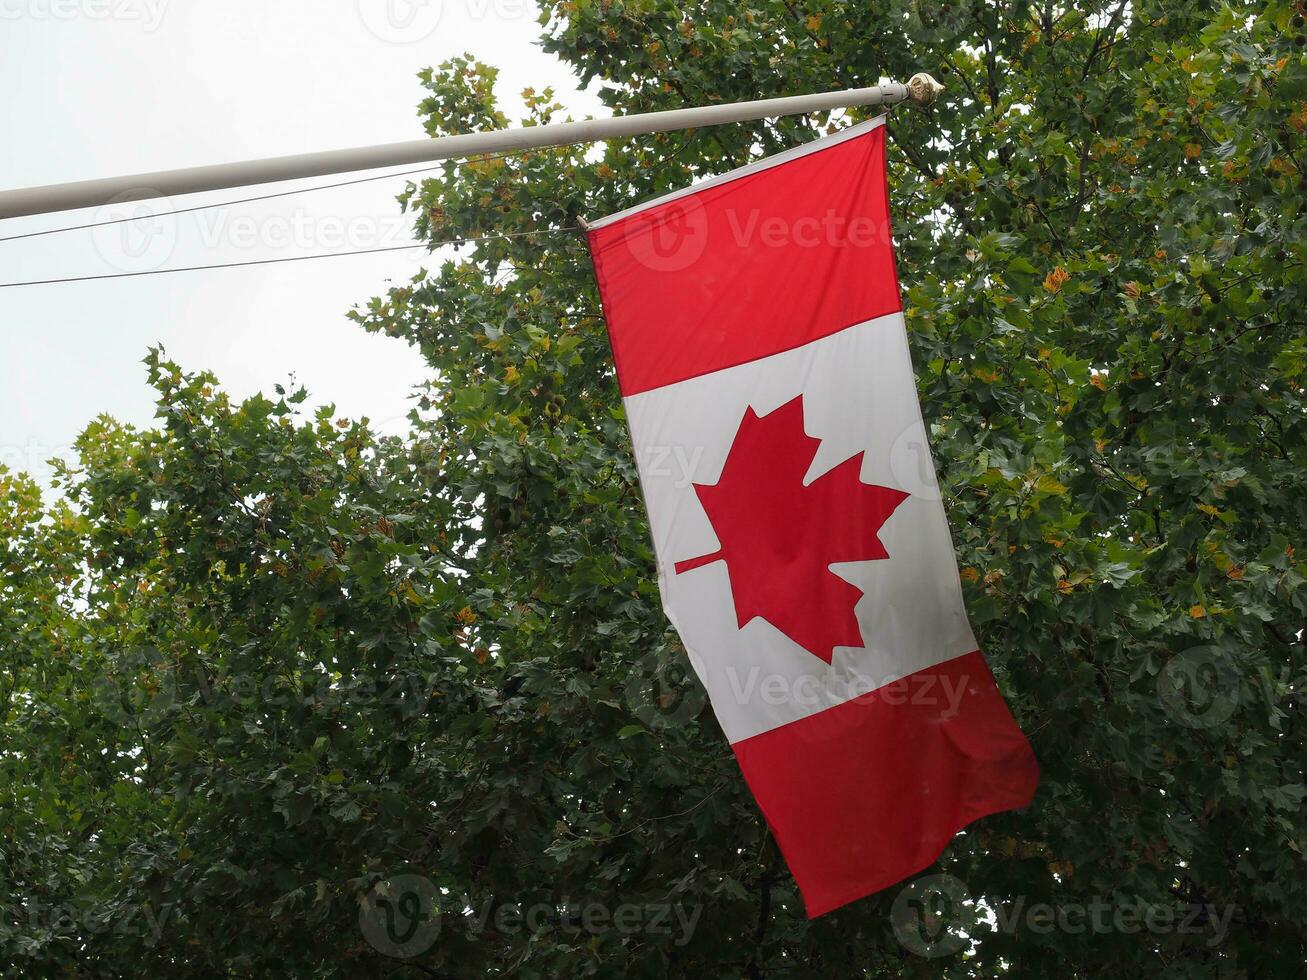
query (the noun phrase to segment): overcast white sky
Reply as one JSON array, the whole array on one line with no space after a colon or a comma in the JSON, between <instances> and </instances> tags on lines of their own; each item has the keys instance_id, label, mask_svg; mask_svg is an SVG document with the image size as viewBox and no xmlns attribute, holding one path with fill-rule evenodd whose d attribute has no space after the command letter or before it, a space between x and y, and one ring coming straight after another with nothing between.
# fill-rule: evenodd
<instances>
[{"instance_id":1,"label":"overcast white sky","mask_svg":"<svg viewBox=\"0 0 1307 980\"><path fill-rule=\"evenodd\" d=\"M575 77L538 49L535 5L524 0L0 0L0 189L419 138L417 70L464 51L501 68L499 94L514 117L522 88L553 85L577 118L602 112L596 99L576 91ZM410 387L425 375L418 355L400 341L366 333L344 318L347 310L424 265L423 249L300 263L0 290L0 462L47 478L43 459L64 454L80 430L101 411L140 425L152 424L153 403L140 360L154 341L189 369L211 368L234 395L268 390L294 372L318 404L333 401L347 417L367 416L390 429L403 421ZM0 243L0 283L405 244L411 233L394 200L404 178L90 231ZM118 208L0 221L0 237L131 213ZM226 200L344 178L321 179L177 198L172 207Z\"/></svg>"}]
</instances>

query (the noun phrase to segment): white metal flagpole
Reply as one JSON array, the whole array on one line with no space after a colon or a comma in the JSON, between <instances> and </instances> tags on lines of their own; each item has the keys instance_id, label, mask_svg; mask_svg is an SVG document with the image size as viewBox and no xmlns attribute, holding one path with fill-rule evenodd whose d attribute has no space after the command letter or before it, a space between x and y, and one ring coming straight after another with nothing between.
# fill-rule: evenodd
<instances>
[{"instance_id":1,"label":"white metal flagpole","mask_svg":"<svg viewBox=\"0 0 1307 980\"><path fill-rule=\"evenodd\" d=\"M907 100L920 105L930 105L942 87L930 76L920 72L905 83L888 83L865 88L537 126L221 164L118 177L0 191L0 218L25 216L250 185L499 152L565 145L856 106L891 105Z\"/></svg>"}]
</instances>

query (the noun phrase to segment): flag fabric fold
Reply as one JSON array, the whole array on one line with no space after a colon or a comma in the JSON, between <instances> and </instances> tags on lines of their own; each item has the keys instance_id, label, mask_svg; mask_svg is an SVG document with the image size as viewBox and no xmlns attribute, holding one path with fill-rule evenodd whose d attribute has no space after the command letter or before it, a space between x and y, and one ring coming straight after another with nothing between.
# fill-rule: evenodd
<instances>
[{"instance_id":1,"label":"flag fabric fold","mask_svg":"<svg viewBox=\"0 0 1307 980\"><path fill-rule=\"evenodd\" d=\"M958 830L984 815L1028 805L1038 780L1037 764L984 662L964 611L956 561L916 395L890 232L883 116L595 222L587 233L653 536L664 609L678 631L740 766L814 917L895 883L932 864Z\"/></svg>"}]
</instances>

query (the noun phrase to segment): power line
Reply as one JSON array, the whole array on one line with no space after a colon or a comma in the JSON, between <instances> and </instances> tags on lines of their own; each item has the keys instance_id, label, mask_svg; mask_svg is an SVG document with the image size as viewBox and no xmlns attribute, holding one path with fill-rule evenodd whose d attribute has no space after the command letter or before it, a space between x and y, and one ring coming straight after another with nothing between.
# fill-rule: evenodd
<instances>
[{"instance_id":1,"label":"power line","mask_svg":"<svg viewBox=\"0 0 1307 980\"><path fill-rule=\"evenodd\" d=\"M465 238L459 238L436 242L353 250L348 251L251 260L159 269L4 283L0 283L0 288L8 288L134 277L272 264L396 251L427 247L434 248L442 246L523 237L533 235L579 231L565 226L527 231Z\"/></svg>"},{"instance_id":2,"label":"power line","mask_svg":"<svg viewBox=\"0 0 1307 980\"><path fill-rule=\"evenodd\" d=\"M372 181L430 171L438 168L430 167L362 178L323 185L189 207L154 213L42 230L0 238L0 242L6 242L93 228L152 218L159 218L209 209L277 198Z\"/></svg>"},{"instance_id":3,"label":"power line","mask_svg":"<svg viewBox=\"0 0 1307 980\"><path fill-rule=\"evenodd\" d=\"M158 218L204 210L272 199L353 185L395 177L431 172L450 164L458 166L516 155L532 151L516 150L479 156L432 166L358 178L326 184L226 201L223 201L166 211L35 231L11 236L0 237L0 243L104 226L151 218Z\"/></svg>"}]
</instances>

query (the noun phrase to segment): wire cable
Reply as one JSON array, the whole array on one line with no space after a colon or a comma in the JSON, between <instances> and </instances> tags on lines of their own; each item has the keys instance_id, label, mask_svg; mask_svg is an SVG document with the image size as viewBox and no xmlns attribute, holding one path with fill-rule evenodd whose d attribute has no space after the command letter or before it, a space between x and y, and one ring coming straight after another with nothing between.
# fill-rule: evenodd
<instances>
[{"instance_id":1,"label":"wire cable","mask_svg":"<svg viewBox=\"0 0 1307 980\"><path fill-rule=\"evenodd\" d=\"M431 172L441 169L446 165L463 166L473 163L533 153L549 149L569 148L596 142L592 140L578 140L553 146L517 149L463 158L446 159L432 166L381 174L238 199L216 202L161 212L41 230L8 236L0 236L1 243L135 221L183 214L208 209L261 201L353 185L390 178ZM672 154L673 158L691 144L688 136L684 143Z\"/></svg>"},{"instance_id":2,"label":"wire cable","mask_svg":"<svg viewBox=\"0 0 1307 980\"><path fill-rule=\"evenodd\" d=\"M395 177L405 176L436 171L449 164L459 166L533 152L538 150L527 149L506 151L454 160L447 160L432 166L364 177L238 199L216 202L143 215L119 218L35 231L0 238L1 243L135 221L189 213L202 210L273 199L353 185ZM574 143L567 146L580 145Z\"/></svg>"},{"instance_id":3,"label":"wire cable","mask_svg":"<svg viewBox=\"0 0 1307 980\"><path fill-rule=\"evenodd\" d=\"M148 214L35 231L11 236L0 237L0 242L5 242L123 223L188 213L213 208L266 200L372 181L430 171L438 168L432 167L373 176L251 197L207 204Z\"/></svg>"},{"instance_id":4,"label":"wire cable","mask_svg":"<svg viewBox=\"0 0 1307 980\"><path fill-rule=\"evenodd\" d=\"M325 253L168 268L48 279L0 283L0 289L99 280L127 278L154 275L273 264L424 248L432 249L443 246L566 232L574 232L580 230L564 226L520 232L452 239L443 241Z\"/></svg>"}]
</instances>

